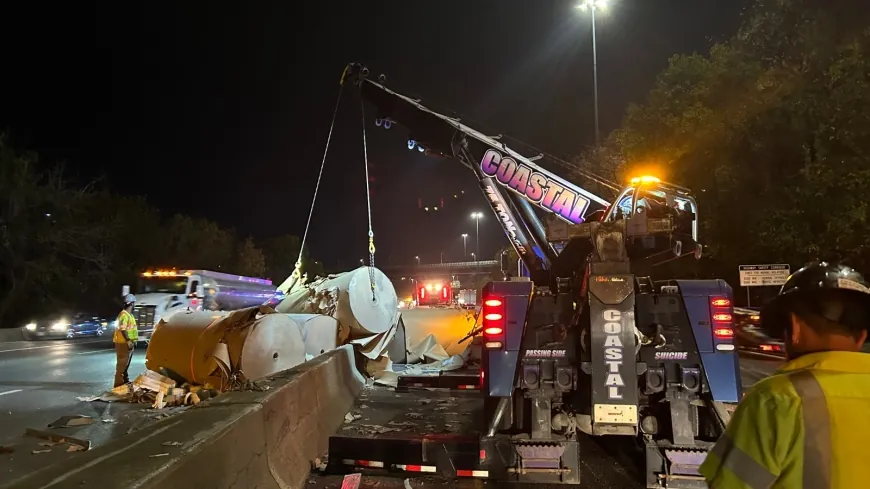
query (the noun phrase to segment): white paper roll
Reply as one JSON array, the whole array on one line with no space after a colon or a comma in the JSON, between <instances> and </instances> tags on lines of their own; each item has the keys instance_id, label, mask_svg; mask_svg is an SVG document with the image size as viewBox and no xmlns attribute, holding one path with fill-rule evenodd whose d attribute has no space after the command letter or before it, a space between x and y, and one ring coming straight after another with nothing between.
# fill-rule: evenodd
<instances>
[{"instance_id":1,"label":"white paper roll","mask_svg":"<svg viewBox=\"0 0 870 489\"><path fill-rule=\"evenodd\" d=\"M245 378L254 381L275 373L295 367L305 361L305 349L301 329L295 321L283 314L268 314L255 321L247 333L241 353L240 366Z\"/></svg>"},{"instance_id":2,"label":"white paper roll","mask_svg":"<svg viewBox=\"0 0 870 489\"><path fill-rule=\"evenodd\" d=\"M302 332L305 349L305 353L313 356L317 356L338 347L338 337L339 329L338 320L330 316L311 314L288 314L287 316L299 325Z\"/></svg>"}]
</instances>

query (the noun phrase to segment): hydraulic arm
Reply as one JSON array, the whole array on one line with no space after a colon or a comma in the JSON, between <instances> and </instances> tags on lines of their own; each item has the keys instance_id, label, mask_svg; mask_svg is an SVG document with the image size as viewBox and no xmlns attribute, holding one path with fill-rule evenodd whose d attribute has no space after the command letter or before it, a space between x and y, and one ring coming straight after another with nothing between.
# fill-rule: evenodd
<instances>
[{"instance_id":1,"label":"hydraulic arm","mask_svg":"<svg viewBox=\"0 0 870 489\"><path fill-rule=\"evenodd\" d=\"M474 173L489 203L501 222L512 245L529 270L534 283L547 284L552 280L550 270L559 255L547 239L544 225L532 209L533 205L570 224L582 223L590 211L607 208L609 201L543 168L511 149L495 137L490 137L463 124L459 120L428 109L418 101L390 90L385 86L383 77L377 82L367 78L368 70L360 65L349 65L348 74L358 86L363 97L376 106L379 112L378 124L400 123L410 131L409 147L419 147L428 154L447 157L458 160Z\"/></svg>"}]
</instances>

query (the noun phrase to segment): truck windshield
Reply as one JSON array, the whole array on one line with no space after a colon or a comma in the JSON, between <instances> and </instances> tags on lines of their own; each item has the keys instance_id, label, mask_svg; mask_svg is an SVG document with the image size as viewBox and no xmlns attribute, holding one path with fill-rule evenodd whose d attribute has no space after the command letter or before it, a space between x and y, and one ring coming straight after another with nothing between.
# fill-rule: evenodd
<instances>
[{"instance_id":1,"label":"truck windshield","mask_svg":"<svg viewBox=\"0 0 870 489\"><path fill-rule=\"evenodd\" d=\"M139 285L137 293L141 294L150 293L161 293L182 294L186 293L187 281L187 276L152 276L150 277L140 277Z\"/></svg>"}]
</instances>

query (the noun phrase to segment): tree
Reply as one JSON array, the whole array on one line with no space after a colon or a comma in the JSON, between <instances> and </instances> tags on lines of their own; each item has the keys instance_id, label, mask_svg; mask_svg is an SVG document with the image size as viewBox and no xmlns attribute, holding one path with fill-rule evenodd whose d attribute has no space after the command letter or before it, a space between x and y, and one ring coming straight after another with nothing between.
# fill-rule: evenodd
<instances>
[{"instance_id":1,"label":"tree","mask_svg":"<svg viewBox=\"0 0 870 489\"><path fill-rule=\"evenodd\" d=\"M261 277L264 275L266 266L265 257L263 251L256 247L252 238L248 237L241 243L237 246L235 267L232 272L248 276Z\"/></svg>"},{"instance_id":2,"label":"tree","mask_svg":"<svg viewBox=\"0 0 870 489\"><path fill-rule=\"evenodd\" d=\"M736 264L763 261L783 261L798 264L816 258L849 259L856 267L870 264L866 238L870 214L862 196L870 184L870 85L865 74L870 72L870 32L866 17L848 9L844 0L823 3L816 0L759 0L745 19L738 33L728 42L714 46L708 55L674 56L643 105L630 107L623 127L613 136L627 162L656 162L668 179L692 188L698 196L701 233L709 243L708 271L736 273Z\"/></svg>"},{"instance_id":3,"label":"tree","mask_svg":"<svg viewBox=\"0 0 870 489\"><path fill-rule=\"evenodd\" d=\"M299 258L299 251L302 241L296 236L288 234L263 241L261 247L265 255L266 267L266 276L278 283L283 282L294 272L296 262ZM307 248L302 255L302 273L308 274L309 280L325 275L322 263L310 259Z\"/></svg>"},{"instance_id":4,"label":"tree","mask_svg":"<svg viewBox=\"0 0 870 489\"><path fill-rule=\"evenodd\" d=\"M183 268L198 268L219 271L223 270L230 271L235 262L234 255L236 248L236 240L233 232L221 228L215 223L206 219L201 219L180 215L175 215L170 219L161 236L159 246L162 251L160 266Z\"/></svg>"},{"instance_id":5,"label":"tree","mask_svg":"<svg viewBox=\"0 0 870 489\"><path fill-rule=\"evenodd\" d=\"M4 136L0 138L0 249L0 326L16 326L15 319L22 319L37 312L42 304L63 305L68 297L93 290L107 282L109 258L104 246L107 236L105 226L89 212L92 193L90 188L74 189L68 186L62 177L62 169L58 167L45 172L39 171L37 156L19 153L10 148Z\"/></svg>"}]
</instances>

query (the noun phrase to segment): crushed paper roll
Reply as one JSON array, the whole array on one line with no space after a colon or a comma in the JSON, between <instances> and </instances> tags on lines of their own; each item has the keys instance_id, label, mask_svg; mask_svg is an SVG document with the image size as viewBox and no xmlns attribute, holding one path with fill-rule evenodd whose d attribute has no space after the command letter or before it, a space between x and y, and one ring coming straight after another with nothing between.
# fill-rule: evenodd
<instances>
[{"instance_id":1,"label":"crushed paper roll","mask_svg":"<svg viewBox=\"0 0 870 489\"><path fill-rule=\"evenodd\" d=\"M398 311L398 299L392 283L379 269L367 267L360 267L358 269L321 279L303 286L296 284L287 294L284 300L275 307L276 311L287 314L326 314L336 318L342 327L349 328L349 338L363 338L387 332L396 322ZM347 339L340 336L338 341L343 344ZM374 295L371 291L374 284Z\"/></svg>"}]
</instances>

